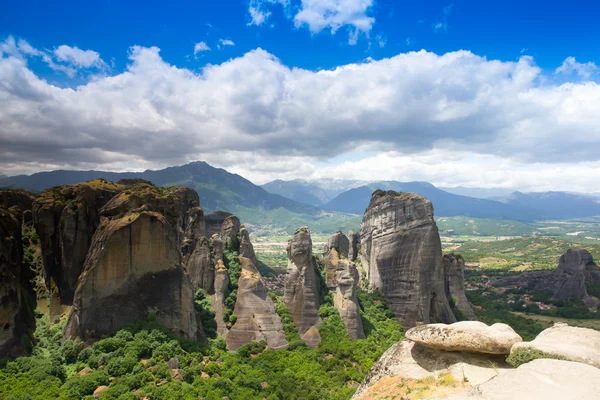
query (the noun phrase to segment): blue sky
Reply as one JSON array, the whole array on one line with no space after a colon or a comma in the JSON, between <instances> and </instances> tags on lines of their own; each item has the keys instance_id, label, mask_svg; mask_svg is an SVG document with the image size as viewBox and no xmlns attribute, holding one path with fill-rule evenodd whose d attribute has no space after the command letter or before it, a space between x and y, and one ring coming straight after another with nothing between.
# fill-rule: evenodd
<instances>
[{"instance_id":1,"label":"blue sky","mask_svg":"<svg viewBox=\"0 0 600 400\"><path fill-rule=\"evenodd\" d=\"M9 175L61 168L120 170L142 170L203 160L261 183L274 179L320 178L420 180L448 186L600 192L600 113L596 110L600 100L600 29L597 22L600 5L594 2L522 1L438 1L410 2L383 0L245 0L180 2L82 1L7 3L0 14L0 172Z\"/></svg>"},{"instance_id":2,"label":"blue sky","mask_svg":"<svg viewBox=\"0 0 600 400\"><path fill-rule=\"evenodd\" d=\"M68 0L58 2L28 1L26 6L18 2L8 2L0 15L0 35L22 37L35 47L50 48L63 44L97 51L104 60L114 60L118 69L125 68L129 46L159 46L163 58L173 64L194 69L209 63L219 63L258 47L262 48L279 57L284 64L308 69L331 68L371 57L378 59L395 55L402 52L424 49L440 54L464 48L489 59L516 60L523 53L534 56L537 64L544 68L555 69L570 55L581 61L598 63L600 55L600 29L597 18L600 13L600 3L589 1L507 1L499 2L477 1L434 1L412 2L384 0L374 2L366 14L375 19L371 31L361 35L355 45L348 44L348 27L341 27L333 36L328 28L313 34L306 26L297 28L290 17L300 5L299 1L291 1L287 7L277 4L267 4L264 9L272 14L261 26L249 25L249 0L203 1L175 1L171 3L162 1L85 1ZM203 41L215 51L219 39L230 39L235 45L219 51L205 52L199 60L191 57L195 43Z\"/></svg>"}]
</instances>

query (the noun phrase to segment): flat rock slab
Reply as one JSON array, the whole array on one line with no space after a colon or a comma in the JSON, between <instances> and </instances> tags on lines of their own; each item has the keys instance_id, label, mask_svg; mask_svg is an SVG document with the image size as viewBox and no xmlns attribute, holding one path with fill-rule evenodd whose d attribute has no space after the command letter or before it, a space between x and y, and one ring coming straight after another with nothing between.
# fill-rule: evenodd
<instances>
[{"instance_id":1,"label":"flat rock slab","mask_svg":"<svg viewBox=\"0 0 600 400\"><path fill-rule=\"evenodd\" d=\"M403 340L390 347L374 365L361 384L354 395L353 400L369 399L368 392L372 392L371 388L376 387L383 378L391 376L401 378L401 380L421 380L431 377L437 377L443 374L451 374L455 382L464 383L470 387L487 381L498 375L514 369L504 362L504 355L495 355L458 352L450 352L432 349L418 344L409 340Z\"/></svg>"},{"instance_id":2,"label":"flat rock slab","mask_svg":"<svg viewBox=\"0 0 600 400\"><path fill-rule=\"evenodd\" d=\"M479 385L472 388L463 393L445 398L445 400L512 400L516 399L539 400L600 400L600 369L585 364L569 361L546 359L537 359Z\"/></svg>"},{"instance_id":3,"label":"flat rock slab","mask_svg":"<svg viewBox=\"0 0 600 400\"><path fill-rule=\"evenodd\" d=\"M527 348L535 349L555 355L561 356L568 360L588 364L600 368L600 331L585 328L573 327L563 323L557 323L554 326L543 331L531 342L520 342L513 345L511 352L518 349Z\"/></svg>"},{"instance_id":4,"label":"flat rock slab","mask_svg":"<svg viewBox=\"0 0 600 400\"><path fill-rule=\"evenodd\" d=\"M516 343L523 340L509 325L498 323L489 326L484 323L476 321L462 321L452 324L431 324L418 326L410 329L406 332L406 338L427 347L440 350L493 354L509 354L512 346Z\"/></svg>"}]
</instances>

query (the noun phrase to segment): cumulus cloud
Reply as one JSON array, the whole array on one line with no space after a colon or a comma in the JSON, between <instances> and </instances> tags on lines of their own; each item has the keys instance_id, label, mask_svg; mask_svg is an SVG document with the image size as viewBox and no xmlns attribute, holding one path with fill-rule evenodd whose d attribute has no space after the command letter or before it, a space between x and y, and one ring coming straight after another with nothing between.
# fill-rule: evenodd
<instances>
[{"instance_id":1,"label":"cumulus cloud","mask_svg":"<svg viewBox=\"0 0 600 400\"><path fill-rule=\"evenodd\" d=\"M421 177L446 185L466 184L473 179L485 183L522 179L519 174L530 177L523 185L546 176L551 185L564 177L565 181L590 168L591 173L576 179L600 184L600 158L595 150L600 144L600 118L595 105L600 103L600 85L592 81L551 84L531 57L523 57L514 63L487 59L464 50L440 55L424 51L400 54L390 58L340 66L332 70L313 71L289 67L264 50L257 49L218 65L209 65L198 73L172 65L161 58L158 48L131 47L128 66L122 73L100 77L75 88L58 88L31 71L26 60L2 49L0 70L0 173L30 172L52 166L66 168L141 169L181 164L198 158L260 180L311 173L370 174L404 180ZM328 171L328 161L357 150L376 155L353 164L334 163Z\"/></svg>"},{"instance_id":2,"label":"cumulus cloud","mask_svg":"<svg viewBox=\"0 0 600 400\"><path fill-rule=\"evenodd\" d=\"M195 55L202 52L209 51L212 49L203 41L199 42L194 45L194 55Z\"/></svg>"},{"instance_id":3,"label":"cumulus cloud","mask_svg":"<svg viewBox=\"0 0 600 400\"><path fill-rule=\"evenodd\" d=\"M589 79L594 73L598 72L598 67L594 63L590 62L584 63L580 63L576 61L575 57L567 57L563 62L561 66L556 69L555 74L564 74L569 75L574 73L584 79Z\"/></svg>"},{"instance_id":4,"label":"cumulus cloud","mask_svg":"<svg viewBox=\"0 0 600 400\"><path fill-rule=\"evenodd\" d=\"M63 62L71 64L76 67L81 68L100 67L104 64L100 57L99 53L91 50L82 50L76 47L71 47L66 45L62 45L54 50L54 54L57 60Z\"/></svg>"},{"instance_id":5,"label":"cumulus cloud","mask_svg":"<svg viewBox=\"0 0 600 400\"><path fill-rule=\"evenodd\" d=\"M268 10L271 6L279 4L287 8L289 4L289 0L250 0L249 4L248 13L250 17L250 20L247 25L250 26L254 25L259 26L263 24L268 20L272 13Z\"/></svg>"},{"instance_id":6,"label":"cumulus cloud","mask_svg":"<svg viewBox=\"0 0 600 400\"><path fill-rule=\"evenodd\" d=\"M373 4L373 0L302 0L301 8L299 12L295 15L294 20L297 27L306 25L312 33L317 33L325 29L330 29L331 33L335 34L340 27L347 26L349 31L349 44L356 44L359 33L369 34L376 19L366 14L368 14Z\"/></svg>"}]
</instances>

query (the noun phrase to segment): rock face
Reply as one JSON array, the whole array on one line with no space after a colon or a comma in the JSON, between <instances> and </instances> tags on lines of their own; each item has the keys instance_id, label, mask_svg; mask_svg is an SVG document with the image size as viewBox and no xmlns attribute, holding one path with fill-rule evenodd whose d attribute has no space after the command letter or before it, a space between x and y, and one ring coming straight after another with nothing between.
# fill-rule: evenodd
<instances>
[{"instance_id":1,"label":"rock face","mask_svg":"<svg viewBox=\"0 0 600 400\"><path fill-rule=\"evenodd\" d=\"M237 217L232 215L226 218L223 223L221 228L220 237L224 240L226 245L230 243L235 243L241 226L240 221Z\"/></svg>"},{"instance_id":2,"label":"rock face","mask_svg":"<svg viewBox=\"0 0 600 400\"><path fill-rule=\"evenodd\" d=\"M409 329L405 335L406 338L427 347L440 350L451 351L459 351L492 354L509 354L512 346L516 343L523 340L511 327L505 324L497 323L489 326L484 323L476 321L462 321L450 325L442 324L432 324L419 326Z\"/></svg>"},{"instance_id":3,"label":"rock face","mask_svg":"<svg viewBox=\"0 0 600 400\"><path fill-rule=\"evenodd\" d=\"M352 399L356 400L370 398L368 395L373 392L380 392L377 383L385 377L398 377L398 383L405 379L420 380L433 376L437 376L441 374L450 373L456 382L468 381L469 385L476 385L484 382L511 369L510 365L506 364L503 356L493 356L481 354L458 352L453 352L431 349L408 340L402 340L388 349L374 365L360 385Z\"/></svg>"},{"instance_id":4,"label":"rock face","mask_svg":"<svg viewBox=\"0 0 600 400\"><path fill-rule=\"evenodd\" d=\"M590 309L597 309L599 302L597 298L589 296L587 289L587 284L600 284L600 268L594 263L592 255L586 249L570 249L560 257L558 268L552 271L531 272L501 279L491 283L495 286L502 287L517 286L525 288L526 290L545 291L553 293L552 299L567 299L573 297L583 300Z\"/></svg>"},{"instance_id":5,"label":"rock face","mask_svg":"<svg viewBox=\"0 0 600 400\"><path fill-rule=\"evenodd\" d=\"M517 399L540 400L591 400L600 398L600 369L584 364L567 361L547 359L537 359L477 386L463 393L445 398L447 400L500 400Z\"/></svg>"},{"instance_id":6,"label":"rock face","mask_svg":"<svg viewBox=\"0 0 600 400\"><path fill-rule=\"evenodd\" d=\"M232 215L231 213L224 211L215 211L215 212L205 215L206 237L212 237L212 235L221 233L222 225L226 218Z\"/></svg>"},{"instance_id":7,"label":"rock face","mask_svg":"<svg viewBox=\"0 0 600 400\"><path fill-rule=\"evenodd\" d=\"M348 232L349 248L349 252L348 257L351 261L355 261L358 257L360 244L360 234L353 231Z\"/></svg>"},{"instance_id":8,"label":"rock face","mask_svg":"<svg viewBox=\"0 0 600 400\"><path fill-rule=\"evenodd\" d=\"M181 249L183 264L192 284L192 289L195 294L198 289L203 289L208 293L213 293L215 270L209 242L205 235L204 213L200 207L192 207L188 212L188 217L187 228L185 232L185 238Z\"/></svg>"},{"instance_id":9,"label":"rock face","mask_svg":"<svg viewBox=\"0 0 600 400\"><path fill-rule=\"evenodd\" d=\"M575 327L571 327L564 323L557 323L554 326L543 331L531 342L520 342L513 345L511 352L520 349L529 348L538 350L555 355L563 357L567 360L588 364L600 368L600 332L595 330Z\"/></svg>"},{"instance_id":10,"label":"rock face","mask_svg":"<svg viewBox=\"0 0 600 400\"><path fill-rule=\"evenodd\" d=\"M34 198L32 195L27 192L22 190L6 189L0 189L0 206L7 208L13 207L17 207L21 213L32 209Z\"/></svg>"},{"instance_id":11,"label":"rock face","mask_svg":"<svg viewBox=\"0 0 600 400\"><path fill-rule=\"evenodd\" d=\"M309 230L306 226L298 229L289 241L287 246L288 264L288 273L285 284L284 293L284 302L289 311L301 337L309 347L317 347L320 341L318 326L321 321L319 314L319 288L317 273L312 254L312 242Z\"/></svg>"},{"instance_id":12,"label":"rock face","mask_svg":"<svg viewBox=\"0 0 600 400\"><path fill-rule=\"evenodd\" d=\"M340 231L338 231L328 239L324 249L324 254L328 254L331 249L335 249L340 257L344 258L348 258L349 252L349 241L347 237Z\"/></svg>"},{"instance_id":13,"label":"rock face","mask_svg":"<svg viewBox=\"0 0 600 400\"><path fill-rule=\"evenodd\" d=\"M264 340L270 348L275 349L283 348L288 345L280 318L277 313L273 302L269 296L263 281L255 263L256 258L247 231L242 229L241 234L242 240L239 259L242 269L238 284L237 300L235 304L234 313L238 319L226 335L226 341L230 350L235 350L247 343Z\"/></svg>"},{"instance_id":14,"label":"rock face","mask_svg":"<svg viewBox=\"0 0 600 400\"><path fill-rule=\"evenodd\" d=\"M0 357L7 357L12 358L22 355L31 350L30 346L34 343L35 318L33 312L35 308L35 296L30 283L31 273L23 268L22 262L23 256L23 246L21 236L21 215L17 206L10 210L0 206Z\"/></svg>"},{"instance_id":15,"label":"rock face","mask_svg":"<svg viewBox=\"0 0 600 400\"><path fill-rule=\"evenodd\" d=\"M433 208L431 202L418 194L378 190L373 193L370 203L364 215L361 228L361 263L371 288L380 290L400 323L406 327L412 327L420 323L428 323L438 321L449 323L456 321L445 294L441 244L437 227L433 217Z\"/></svg>"},{"instance_id":16,"label":"rock face","mask_svg":"<svg viewBox=\"0 0 600 400\"><path fill-rule=\"evenodd\" d=\"M93 235L100 222L100 209L123 188L123 186L100 179L79 184L52 188L44 191L35 200L33 204L33 222L40 239L46 284L50 289L52 279L58 288L62 304L72 304L78 278L81 273Z\"/></svg>"},{"instance_id":17,"label":"rock face","mask_svg":"<svg viewBox=\"0 0 600 400\"><path fill-rule=\"evenodd\" d=\"M202 329L196 319L194 307L194 296L191 283L181 264L180 242L178 236L183 221L186 217L184 210L194 203L181 188L172 188L166 193L162 189L142 184L137 190L125 191L109 202L102 210L102 221L94 236L83 272L79 279L73 305L65 331L65 336L83 338L113 333L140 318L156 315L157 320L173 332L186 338L204 340ZM144 205L142 198L149 202ZM165 211L166 216L157 210ZM131 200L125 197L131 195Z\"/></svg>"},{"instance_id":18,"label":"rock face","mask_svg":"<svg viewBox=\"0 0 600 400\"><path fill-rule=\"evenodd\" d=\"M328 242L331 247L325 261L326 283L329 289L335 291L334 300L334 305L343 320L350 337L354 340L365 337L359 306L356 294L356 289L359 279L359 274L355 264L343 256L343 251L347 249L348 240L342 233L338 232L330 238Z\"/></svg>"},{"instance_id":19,"label":"rock face","mask_svg":"<svg viewBox=\"0 0 600 400\"><path fill-rule=\"evenodd\" d=\"M456 307L467 320L475 320L477 319L465 294L464 285L464 260L460 255L452 254L443 255L443 262L445 278L445 290L448 300L453 299Z\"/></svg>"}]
</instances>

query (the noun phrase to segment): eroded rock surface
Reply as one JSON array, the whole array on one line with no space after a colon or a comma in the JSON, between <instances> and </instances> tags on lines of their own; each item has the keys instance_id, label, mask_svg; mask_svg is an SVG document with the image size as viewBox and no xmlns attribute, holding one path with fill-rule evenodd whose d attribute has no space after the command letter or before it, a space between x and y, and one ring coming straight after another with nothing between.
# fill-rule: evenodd
<instances>
[{"instance_id":1,"label":"eroded rock surface","mask_svg":"<svg viewBox=\"0 0 600 400\"><path fill-rule=\"evenodd\" d=\"M446 295L449 300L453 299L455 306L462 314L465 319L472 320L477 320L476 316L466 296L464 286L464 269L465 267L464 260L460 255L452 254L443 255L443 260L445 279L445 287Z\"/></svg>"},{"instance_id":2,"label":"eroded rock surface","mask_svg":"<svg viewBox=\"0 0 600 400\"><path fill-rule=\"evenodd\" d=\"M431 324L418 326L408 330L405 335L406 338L427 347L440 350L451 351L458 351L493 354L509 354L512 346L516 343L523 340L509 325L498 323L489 326L482 322L474 321L461 321L450 325L442 324Z\"/></svg>"},{"instance_id":3,"label":"eroded rock surface","mask_svg":"<svg viewBox=\"0 0 600 400\"><path fill-rule=\"evenodd\" d=\"M493 285L499 287L506 287L517 286L524 289L534 291L547 291L553 294L552 299L566 299L574 297L583 300L590 309L596 310L600 302L597 298L590 296L587 291L587 285L591 285L600 284L600 269L595 263L591 254L586 249L569 249L566 253L561 256L557 269L550 271L538 271L505 278L492 282Z\"/></svg>"},{"instance_id":4,"label":"eroded rock surface","mask_svg":"<svg viewBox=\"0 0 600 400\"><path fill-rule=\"evenodd\" d=\"M223 240L224 240L226 245L230 243L236 244L238 234L241 226L240 221L236 216L232 215L225 219L222 225L220 235Z\"/></svg>"},{"instance_id":5,"label":"eroded rock surface","mask_svg":"<svg viewBox=\"0 0 600 400\"><path fill-rule=\"evenodd\" d=\"M215 273L214 284L214 292L212 296L212 303L215 314L215 318L217 325L217 333L223 336L227 333L228 329L224 319L226 309L225 302L230 282L228 273L223 261L224 243L223 239L218 234L214 234L211 238L213 245L212 258L212 262L214 266Z\"/></svg>"},{"instance_id":6,"label":"eroded rock surface","mask_svg":"<svg viewBox=\"0 0 600 400\"><path fill-rule=\"evenodd\" d=\"M335 292L334 297L334 306L338 310L348 332L350 337L354 340L365 337L356 291L359 279L359 274L356 265L347 258L343 256L343 251L348 249L348 240L342 233L338 232L328 241L330 247L329 252L324 261L325 267L326 283L329 289Z\"/></svg>"},{"instance_id":7,"label":"eroded rock surface","mask_svg":"<svg viewBox=\"0 0 600 400\"><path fill-rule=\"evenodd\" d=\"M349 246L349 252L348 257L351 261L355 261L358 257L360 245L360 234L356 232L352 231L351 230L348 234Z\"/></svg>"},{"instance_id":8,"label":"eroded rock surface","mask_svg":"<svg viewBox=\"0 0 600 400\"><path fill-rule=\"evenodd\" d=\"M405 327L412 327L420 323L439 322L451 323L457 321L451 310L445 293L441 243L437 227L433 217L433 207L430 201L418 194L378 190L373 193L370 203L364 215L361 228L361 263L371 288L380 290L400 323Z\"/></svg>"},{"instance_id":9,"label":"eroded rock surface","mask_svg":"<svg viewBox=\"0 0 600 400\"><path fill-rule=\"evenodd\" d=\"M349 248L350 246L348 237L342 232L338 231L329 238L325 246L324 250L324 254L328 254L331 249L336 249L338 255L342 258L349 258Z\"/></svg>"},{"instance_id":10,"label":"eroded rock surface","mask_svg":"<svg viewBox=\"0 0 600 400\"><path fill-rule=\"evenodd\" d=\"M238 319L226 335L226 341L230 350L236 350L243 345L252 342L265 340L269 347L275 349L283 348L288 345L280 318L276 312L274 304L267 292L266 287L257 268L253 248L246 230L242 229L241 234L242 240L239 259L242 269L238 284L237 300L235 304L234 313Z\"/></svg>"},{"instance_id":11,"label":"eroded rock surface","mask_svg":"<svg viewBox=\"0 0 600 400\"><path fill-rule=\"evenodd\" d=\"M216 211L206 215L204 218L205 222L206 236L210 238L215 234L221 234L222 225L226 218L232 215L231 213L224 211Z\"/></svg>"},{"instance_id":12,"label":"eroded rock surface","mask_svg":"<svg viewBox=\"0 0 600 400\"><path fill-rule=\"evenodd\" d=\"M111 334L140 318L146 318L150 315L155 315L158 321L177 335L192 339L204 340L202 329L196 319L194 307L194 296L191 284L181 265L180 247L177 238L177 231L162 214L141 207L117 216L103 218L101 226L97 230L78 284L73 305L65 331L65 336L83 338ZM175 204L173 209L180 208Z\"/></svg>"},{"instance_id":13,"label":"eroded rock surface","mask_svg":"<svg viewBox=\"0 0 600 400\"><path fill-rule=\"evenodd\" d=\"M188 212L188 219L184 242L181 248L183 264L192 284L192 289L195 294L198 289L202 289L209 293L213 293L214 285L215 268L211 252L209 240L205 236L205 226L202 209L199 207L192 207Z\"/></svg>"},{"instance_id":14,"label":"eroded rock surface","mask_svg":"<svg viewBox=\"0 0 600 400\"><path fill-rule=\"evenodd\" d=\"M474 387L463 393L445 398L447 400L509 400L516 399L539 400L595 400L600 398L600 369L581 363L549 359L538 359L522 365L490 380Z\"/></svg>"},{"instance_id":15,"label":"eroded rock surface","mask_svg":"<svg viewBox=\"0 0 600 400\"><path fill-rule=\"evenodd\" d=\"M34 198L31 194L23 190L13 189L0 189L0 206L7 208L17 207L21 213L32 209Z\"/></svg>"},{"instance_id":16,"label":"eroded rock surface","mask_svg":"<svg viewBox=\"0 0 600 400\"><path fill-rule=\"evenodd\" d=\"M504 360L504 356L495 356L480 354L460 352L451 352L432 349L418 344L409 340L402 340L388 349L374 365L360 385L352 399L357 400L370 397L366 396L371 392L377 391L377 384L383 377L398 377L398 384L407 379L420 380L449 372L458 383L468 381L469 386L485 382L499 374L503 374L512 368Z\"/></svg>"},{"instance_id":17,"label":"eroded rock surface","mask_svg":"<svg viewBox=\"0 0 600 400\"><path fill-rule=\"evenodd\" d=\"M301 337L309 347L317 347L320 341L318 326L321 321L319 314L319 286L316 268L312 254L312 242L309 230L306 226L298 229L288 242L287 252L288 258L288 273L285 284L284 293L284 302L289 311Z\"/></svg>"},{"instance_id":18,"label":"eroded rock surface","mask_svg":"<svg viewBox=\"0 0 600 400\"><path fill-rule=\"evenodd\" d=\"M535 349L547 353L563 357L567 360L588 364L600 368L600 332L595 330L585 328L571 327L564 323L558 323L553 326L543 331L531 342L518 342L513 345L511 352L521 349Z\"/></svg>"},{"instance_id":19,"label":"eroded rock surface","mask_svg":"<svg viewBox=\"0 0 600 400\"><path fill-rule=\"evenodd\" d=\"M79 184L62 186L45 190L35 200L33 204L33 222L40 239L46 284L50 289L52 279L58 288L61 304L71 304L77 284L77 280L83 269L84 264L94 233L100 222L100 211L124 186L107 181L99 179Z\"/></svg>"},{"instance_id":20,"label":"eroded rock surface","mask_svg":"<svg viewBox=\"0 0 600 400\"><path fill-rule=\"evenodd\" d=\"M21 214L18 207L10 209L0 206L0 357L7 357L12 358L22 355L31 350L31 346L34 342L35 320L33 312L35 308L35 295L30 284L31 272L23 269L23 248L21 232Z\"/></svg>"}]
</instances>

